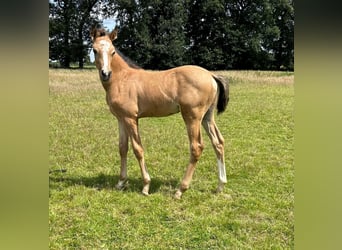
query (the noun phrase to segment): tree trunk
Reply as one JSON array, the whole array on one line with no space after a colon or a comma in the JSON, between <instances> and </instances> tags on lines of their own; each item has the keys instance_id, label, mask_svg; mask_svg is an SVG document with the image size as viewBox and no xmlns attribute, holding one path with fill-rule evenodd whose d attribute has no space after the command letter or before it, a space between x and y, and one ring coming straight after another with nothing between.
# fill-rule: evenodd
<instances>
[{"instance_id":1,"label":"tree trunk","mask_svg":"<svg viewBox=\"0 0 342 250\"><path fill-rule=\"evenodd\" d=\"M80 27L79 25L78 36L78 51L79 49L78 58L79 68L82 69L83 69L84 65L84 48L82 35L83 31L83 24L85 23L81 23Z\"/></svg>"}]
</instances>

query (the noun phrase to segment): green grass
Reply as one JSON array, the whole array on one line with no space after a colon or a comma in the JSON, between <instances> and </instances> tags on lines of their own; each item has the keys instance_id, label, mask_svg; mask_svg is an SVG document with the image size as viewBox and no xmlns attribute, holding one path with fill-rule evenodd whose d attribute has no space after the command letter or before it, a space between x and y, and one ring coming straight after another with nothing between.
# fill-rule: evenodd
<instances>
[{"instance_id":1,"label":"green grass","mask_svg":"<svg viewBox=\"0 0 342 250\"><path fill-rule=\"evenodd\" d=\"M105 95L95 70L50 70L49 145L50 180L49 199L49 227L50 249L294 249L294 153L293 138L294 122L293 118L294 96L293 72L225 71L217 72L230 79L230 100L227 110L215 119L226 141L225 151L228 183L223 194L213 194L217 184L217 171L215 155L208 138L204 135L205 149L199 162L190 188L179 202L172 197L181 180L189 158L187 135L180 114L163 118L145 118L140 120L140 130L145 152L146 161L152 180L149 198L141 195L142 183L139 167L130 147L128 164L129 186L125 191L117 191L114 187L118 179L120 160L118 150L118 128L116 120L110 113L105 101Z\"/></svg>"}]
</instances>

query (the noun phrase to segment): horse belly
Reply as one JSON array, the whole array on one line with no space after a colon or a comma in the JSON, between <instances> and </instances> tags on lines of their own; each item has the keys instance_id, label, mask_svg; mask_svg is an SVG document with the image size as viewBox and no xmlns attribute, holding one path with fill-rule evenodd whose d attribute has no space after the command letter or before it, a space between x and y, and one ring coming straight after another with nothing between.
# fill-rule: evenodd
<instances>
[{"instance_id":1,"label":"horse belly","mask_svg":"<svg viewBox=\"0 0 342 250\"><path fill-rule=\"evenodd\" d=\"M146 105L146 104L141 106L138 116L141 117L159 117L168 116L179 112L179 106L177 103L173 102L167 102L165 103L150 103Z\"/></svg>"}]
</instances>

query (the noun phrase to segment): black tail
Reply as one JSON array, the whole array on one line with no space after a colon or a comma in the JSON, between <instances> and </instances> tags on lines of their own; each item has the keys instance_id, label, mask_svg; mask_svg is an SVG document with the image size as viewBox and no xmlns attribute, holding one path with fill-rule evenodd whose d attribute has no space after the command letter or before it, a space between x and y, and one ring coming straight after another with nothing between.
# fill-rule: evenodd
<instances>
[{"instance_id":1,"label":"black tail","mask_svg":"<svg viewBox=\"0 0 342 250\"><path fill-rule=\"evenodd\" d=\"M229 85L227 81L222 77L213 75L213 77L217 83L217 84L219 88L219 92L217 106L218 114L222 113L226 108L228 104L229 100Z\"/></svg>"}]
</instances>

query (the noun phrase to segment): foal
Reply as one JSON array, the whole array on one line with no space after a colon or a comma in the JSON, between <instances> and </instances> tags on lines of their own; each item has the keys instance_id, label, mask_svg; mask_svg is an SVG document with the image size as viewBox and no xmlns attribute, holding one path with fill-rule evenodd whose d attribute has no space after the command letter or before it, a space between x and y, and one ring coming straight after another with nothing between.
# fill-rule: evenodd
<instances>
[{"instance_id":1,"label":"foal","mask_svg":"<svg viewBox=\"0 0 342 250\"><path fill-rule=\"evenodd\" d=\"M119 150L121 158L121 165L120 178L116 186L117 190L124 188L127 178L127 162L128 142L130 138L134 153L139 163L144 184L141 192L145 195L149 195L150 178L144 160L144 153L138 129L138 119L144 117L157 117L166 116L180 112L186 125L190 146L190 160L180 186L175 194L175 198L180 199L182 195L189 187L197 163L203 150L203 142L201 134L201 123L209 137L217 156L218 174L219 183L216 191L221 192L227 180L224 159L224 140L214 121L214 111L216 107L219 114L225 110L229 99L229 86L221 78L198 66L182 66L163 71L147 71L129 66L123 58L117 53L112 43L117 38L118 28L107 34L104 29L91 29L91 35L96 66L98 70L100 79L106 92L106 100L112 114L117 118L119 126Z\"/></svg>"}]
</instances>

